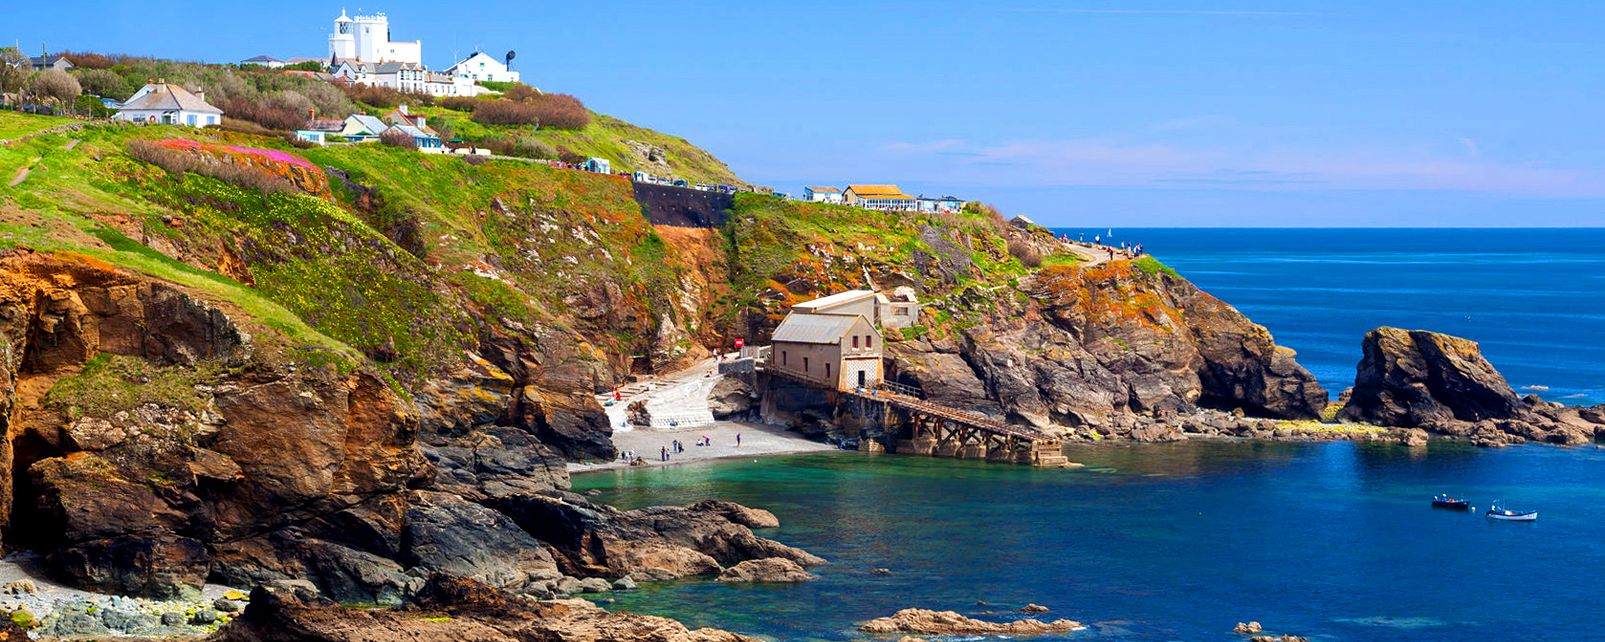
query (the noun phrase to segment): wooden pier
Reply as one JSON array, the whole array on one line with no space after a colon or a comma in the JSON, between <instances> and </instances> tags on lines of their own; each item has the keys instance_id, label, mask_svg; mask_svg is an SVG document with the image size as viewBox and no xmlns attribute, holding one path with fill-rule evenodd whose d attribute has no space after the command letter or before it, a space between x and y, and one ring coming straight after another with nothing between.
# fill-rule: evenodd
<instances>
[{"instance_id":1,"label":"wooden pier","mask_svg":"<svg viewBox=\"0 0 1605 642\"><path fill-rule=\"evenodd\" d=\"M808 387L825 390L835 398L845 396L874 410L863 414L886 431L883 442L871 442L861 437L861 447L872 446L896 453L968 459L1048 467L1064 466L1069 462L1062 453L1062 438L1028 427L1016 426L986 415L920 399L918 389L887 382L874 389L860 388L835 390L777 369L763 368L760 362L757 371Z\"/></svg>"},{"instance_id":2,"label":"wooden pier","mask_svg":"<svg viewBox=\"0 0 1605 642\"><path fill-rule=\"evenodd\" d=\"M899 409L908 419L898 433L894 453L958 458L1050 467L1064 466L1067 462L1060 438L1034 429L1014 425L977 413L935 403L904 393L882 388L874 390L854 389L843 393L869 402L880 403Z\"/></svg>"}]
</instances>

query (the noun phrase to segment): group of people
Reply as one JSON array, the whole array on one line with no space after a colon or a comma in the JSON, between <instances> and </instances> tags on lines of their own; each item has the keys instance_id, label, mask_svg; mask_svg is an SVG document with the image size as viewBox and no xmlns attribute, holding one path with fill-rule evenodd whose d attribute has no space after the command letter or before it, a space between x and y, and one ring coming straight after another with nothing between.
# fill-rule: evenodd
<instances>
[{"instance_id":1,"label":"group of people","mask_svg":"<svg viewBox=\"0 0 1605 642\"><path fill-rule=\"evenodd\" d=\"M670 444L660 447L660 462L670 462L673 455L685 452L684 443L676 438ZM636 451L630 450L620 452L620 459L632 466L646 465L645 461ZM704 447L712 445L712 438L707 435L700 435L694 445ZM737 433L734 438L736 447L740 448L742 441L742 433Z\"/></svg>"},{"instance_id":2,"label":"group of people","mask_svg":"<svg viewBox=\"0 0 1605 642\"><path fill-rule=\"evenodd\" d=\"M1095 234L1092 243L1096 245L1103 245L1109 259L1114 260L1117 249L1128 254L1133 257L1141 256L1144 254L1143 245L1139 243L1129 243L1125 241L1118 242L1118 245L1105 243L1103 235L1099 234ZM1083 233L1078 237L1078 242L1086 243L1085 234ZM1067 241L1069 240L1067 233L1062 238Z\"/></svg>"}]
</instances>

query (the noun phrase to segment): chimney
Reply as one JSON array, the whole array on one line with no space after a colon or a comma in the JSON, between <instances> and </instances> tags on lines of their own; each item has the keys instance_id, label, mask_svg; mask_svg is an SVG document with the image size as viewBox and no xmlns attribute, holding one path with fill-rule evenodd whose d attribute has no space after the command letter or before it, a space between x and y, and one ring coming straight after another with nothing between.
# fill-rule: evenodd
<instances>
[{"instance_id":1,"label":"chimney","mask_svg":"<svg viewBox=\"0 0 1605 642\"><path fill-rule=\"evenodd\" d=\"M398 110L401 114L405 115L409 115L408 112L408 105L404 103L399 105Z\"/></svg>"},{"instance_id":2,"label":"chimney","mask_svg":"<svg viewBox=\"0 0 1605 642\"><path fill-rule=\"evenodd\" d=\"M203 102L205 101L205 93L204 89L198 88L193 92L197 98Z\"/></svg>"},{"instance_id":3,"label":"chimney","mask_svg":"<svg viewBox=\"0 0 1605 642\"><path fill-rule=\"evenodd\" d=\"M308 115L309 121L316 120L316 107L308 107Z\"/></svg>"}]
</instances>

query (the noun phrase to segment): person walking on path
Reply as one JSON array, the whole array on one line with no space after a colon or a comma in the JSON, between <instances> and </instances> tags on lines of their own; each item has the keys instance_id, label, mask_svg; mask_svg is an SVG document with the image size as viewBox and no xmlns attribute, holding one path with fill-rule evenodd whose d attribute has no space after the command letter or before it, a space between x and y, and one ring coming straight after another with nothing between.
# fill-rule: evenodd
<instances>
[{"instance_id":1,"label":"person walking on path","mask_svg":"<svg viewBox=\"0 0 1605 642\"><path fill-rule=\"evenodd\" d=\"M740 447L741 445L741 434L737 433L735 436L736 447Z\"/></svg>"},{"instance_id":2,"label":"person walking on path","mask_svg":"<svg viewBox=\"0 0 1605 642\"><path fill-rule=\"evenodd\" d=\"M666 447L660 447L660 458L662 462L667 462L669 458L668 451Z\"/></svg>"}]
</instances>

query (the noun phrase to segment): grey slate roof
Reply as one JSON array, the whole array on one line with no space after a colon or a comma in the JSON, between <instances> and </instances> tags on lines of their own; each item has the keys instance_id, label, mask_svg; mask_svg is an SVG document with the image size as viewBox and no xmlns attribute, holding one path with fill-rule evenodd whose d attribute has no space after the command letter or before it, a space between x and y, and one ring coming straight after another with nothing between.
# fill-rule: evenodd
<instances>
[{"instance_id":1,"label":"grey slate roof","mask_svg":"<svg viewBox=\"0 0 1605 642\"><path fill-rule=\"evenodd\" d=\"M223 110L209 104L192 93L176 85L161 83L146 86L153 89L137 99L124 104L122 109L131 111L146 110L179 110L206 113L222 114Z\"/></svg>"},{"instance_id":2,"label":"grey slate roof","mask_svg":"<svg viewBox=\"0 0 1605 642\"><path fill-rule=\"evenodd\" d=\"M816 344L835 344L840 342L841 337L848 333L854 324L863 317L859 315L815 314L802 314L794 313L787 316L774 332L771 341Z\"/></svg>"},{"instance_id":3,"label":"grey slate roof","mask_svg":"<svg viewBox=\"0 0 1605 642\"><path fill-rule=\"evenodd\" d=\"M398 129L406 133L410 136L416 139L425 138L437 138L437 137L411 125L396 125L392 128Z\"/></svg>"},{"instance_id":4,"label":"grey slate roof","mask_svg":"<svg viewBox=\"0 0 1605 642\"><path fill-rule=\"evenodd\" d=\"M354 120L369 132L375 135L383 133L389 126L380 119L376 117L364 114L353 114L349 118Z\"/></svg>"}]
</instances>

